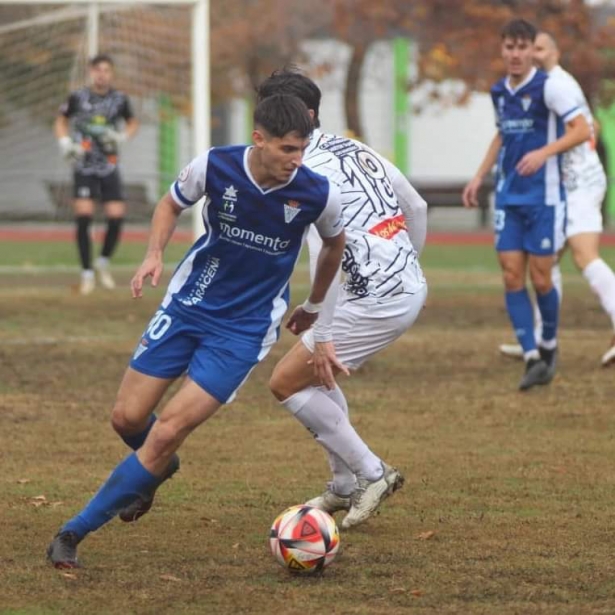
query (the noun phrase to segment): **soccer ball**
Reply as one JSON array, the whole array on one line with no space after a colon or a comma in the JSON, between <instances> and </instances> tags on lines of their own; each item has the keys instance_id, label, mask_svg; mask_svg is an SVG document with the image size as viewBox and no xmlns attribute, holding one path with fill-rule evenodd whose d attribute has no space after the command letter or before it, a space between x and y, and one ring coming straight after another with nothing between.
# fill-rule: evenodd
<instances>
[{"instance_id":1,"label":"soccer ball","mask_svg":"<svg viewBox=\"0 0 615 615\"><path fill-rule=\"evenodd\" d=\"M312 573L321 571L335 559L340 543L338 528L333 518L327 513L319 509L305 505L297 505L285 510L275 519L270 532L270 548L277 562L283 567L292 572L301 573Z\"/></svg>"}]
</instances>

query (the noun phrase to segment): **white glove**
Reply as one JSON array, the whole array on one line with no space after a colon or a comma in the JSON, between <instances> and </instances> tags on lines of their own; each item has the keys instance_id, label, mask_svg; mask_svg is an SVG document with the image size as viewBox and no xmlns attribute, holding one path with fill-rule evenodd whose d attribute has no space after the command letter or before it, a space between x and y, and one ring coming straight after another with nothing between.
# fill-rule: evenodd
<instances>
[{"instance_id":1,"label":"white glove","mask_svg":"<svg viewBox=\"0 0 615 615\"><path fill-rule=\"evenodd\" d=\"M84 151L80 144L76 143L68 136L65 136L58 139L58 145L62 156L67 160L72 160L76 161L83 157Z\"/></svg>"},{"instance_id":2,"label":"white glove","mask_svg":"<svg viewBox=\"0 0 615 615\"><path fill-rule=\"evenodd\" d=\"M102 140L107 143L110 143L116 146L121 143L127 141L127 136L125 132L120 132L110 128L105 131L102 137Z\"/></svg>"}]
</instances>

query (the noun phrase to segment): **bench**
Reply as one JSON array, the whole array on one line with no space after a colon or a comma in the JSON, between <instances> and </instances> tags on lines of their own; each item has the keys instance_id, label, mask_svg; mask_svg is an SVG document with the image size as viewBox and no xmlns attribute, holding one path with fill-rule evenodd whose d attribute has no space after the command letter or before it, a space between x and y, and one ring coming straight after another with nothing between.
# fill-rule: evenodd
<instances>
[{"instance_id":1,"label":"bench","mask_svg":"<svg viewBox=\"0 0 615 615\"><path fill-rule=\"evenodd\" d=\"M412 184L419 193L426 201L429 208L444 207L463 207L462 196L466 183L456 182L432 181L433 182L421 181L411 181ZM491 197L494 187L492 181L486 180L481 187L478 193L478 197L480 216L480 223L482 227L487 227L489 220L489 213L491 202Z\"/></svg>"},{"instance_id":2,"label":"bench","mask_svg":"<svg viewBox=\"0 0 615 615\"><path fill-rule=\"evenodd\" d=\"M143 184L133 183L123 184L123 189L127 206L127 211L126 220L136 222L150 221L155 204L148 201L146 188ZM73 187L71 182L47 182L47 189L55 207L55 220L62 221L72 220L74 216L72 206L73 196ZM95 219L101 219L104 217L101 207L96 207Z\"/></svg>"}]
</instances>

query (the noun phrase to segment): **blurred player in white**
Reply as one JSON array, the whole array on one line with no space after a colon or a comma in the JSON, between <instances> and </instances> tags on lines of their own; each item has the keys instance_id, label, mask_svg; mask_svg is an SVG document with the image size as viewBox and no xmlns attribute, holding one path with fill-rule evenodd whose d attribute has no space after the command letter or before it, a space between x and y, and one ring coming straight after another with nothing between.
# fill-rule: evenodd
<instances>
[{"instance_id":1,"label":"blurred player in white","mask_svg":"<svg viewBox=\"0 0 615 615\"><path fill-rule=\"evenodd\" d=\"M318 116L321 92L313 81L293 69L276 72L257 89L260 100L279 93L292 94L303 100L313 114L315 129L304 157L304 164L314 171L325 176L340 186L346 236L346 247L342 264L345 280L341 285L331 285L317 322L275 367L270 384L273 394L314 436L327 452L332 473L332 479L325 493L306 503L331 513L341 510L349 510L341 525L344 530L365 521L386 497L402 486L404 480L401 473L372 452L350 424L345 395L337 384L332 390L321 385L330 377L331 363L325 360L332 345L339 361L350 370L357 369L368 359L391 344L415 322L426 300L427 285L417 258L425 243L427 210L426 203L394 165L360 142L320 131ZM311 228L308 238L312 273L322 244Z\"/></svg>"},{"instance_id":2,"label":"blurred player in white","mask_svg":"<svg viewBox=\"0 0 615 615\"><path fill-rule=\"evenodd\" d=\"M610 267L599 255L600 235L603 229L601 207L606 193L607 183L605 172L596 151L594 134L593 138L566 152L563 157L564 182L567 196L567 206L566 245L570 247L575 264L599 299L604 310L610 318L614 331L609 348L600 361L604 367L615 364L615 275ZM574 77L559 65L560 53L555 40L547 32L541 32L536 36L534 57L536 65L548 73L550 79L561 79L567 82L576 94L577 101L594 132L597 127L582 89ZM562 280L559 261L562 251L553 267L552 278L562 302ZM521 346L504 344L499 349L505 356L522 358ZM539 342L542 332L542 322L539 311L535 309L536 335Z\"/></svg>"}]
</instances>

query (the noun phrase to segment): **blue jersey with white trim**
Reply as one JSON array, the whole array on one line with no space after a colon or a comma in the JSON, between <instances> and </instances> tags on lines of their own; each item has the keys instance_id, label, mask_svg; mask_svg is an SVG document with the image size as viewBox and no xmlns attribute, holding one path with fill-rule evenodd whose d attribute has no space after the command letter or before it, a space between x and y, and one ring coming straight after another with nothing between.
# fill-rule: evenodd
<instances>
[{"instance_id":1,"label":"blue jersey with white trim","mask_svg":"<svg viewBox=\"0 0 615 615\"><path fill-rule=\"evenodd\" d=\"M565 123L581 113L570 89L564 84L554 84L543 71L532 69L527 78L513 90L506 77L492 87L491 94L497 118L497 125L502 141L497 163L496 206L527 205L556 205L565 200L561 169L561 156L551 156L543 167L533 174L522 177L515 168L526 153L543 147L562 136Z\"/></svg>"},{"instance_id":2,"label":"blue jersey with white trim","mask_svg":"<svg viewBox=\"0 0 615 615\"><path fill-rule=\"evenodd\" d=\"M276 338L282 317L288 307L290 277L298 257L306 230L314 222L323 237L337 236L343 229L339 192L327 179L302 166L297 169L286 184L264 190L254 180L248 167L248 146L232 146L212 149L192 161L181 173L171 187L170 194L177 204L186 209L204 197L203 218L205 232L190 249L176 270L170 282L163 306L180 311L187 318L196 318L206 326L232 337L257 340Z\"/></svg>"}]
</instances>

